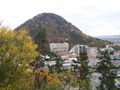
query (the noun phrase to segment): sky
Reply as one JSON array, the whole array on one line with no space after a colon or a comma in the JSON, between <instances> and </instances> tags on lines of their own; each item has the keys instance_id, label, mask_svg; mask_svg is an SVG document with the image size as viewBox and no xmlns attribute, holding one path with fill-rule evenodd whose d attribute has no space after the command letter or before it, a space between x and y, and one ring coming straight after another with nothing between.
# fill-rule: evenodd
<instances>
[{"instance_id":1,"label":"sky","mask_svg":"<svg viewBox=\"0 0 120 90\"><path fill-rule=\"evenodd\" d=\"M14 29L15 28L24 22L33 17L41 13L45 13L45 12L49 13L53 13L57 14L61 16L71 23L76 26L82 31L87 34L92 36L111 35L120 35L120 0L0 0L0 22L2 23L2 27L3 26L9 27Z\"/></svg>"}]
</instances>

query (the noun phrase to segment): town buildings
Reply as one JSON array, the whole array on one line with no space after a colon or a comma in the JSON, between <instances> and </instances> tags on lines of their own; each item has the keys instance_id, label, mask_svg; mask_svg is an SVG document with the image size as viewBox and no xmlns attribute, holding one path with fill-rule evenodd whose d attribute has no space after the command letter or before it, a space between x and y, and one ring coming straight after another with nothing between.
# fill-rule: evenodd
<instances>
[{"instance_id":1,"label":"town buildings","mask_svg":"<svg viewBox=\"0 0 120 90\"><path fill-rule=\"evenodd\" d=\"M101 51L99 52L98 53L98 49L97 47L89 47L86 45L74 45L70 50L69 48L69 44L66 42L62 43L51 43L50 46L50 50L59 56L64 60L63 65L63 67L70 69L74 63L73 64L73 60L77 60L77 57L81 55L79 54L84 51L87 52L89 63L90 66L94 66L98 61L98 58L96 58L99 54L101 52L105 52L103 51L108 50L109 54L110 54L111 60L115 60L116 56L118 59L118 55L120 60L120 51L116 52L113 48L112 46L114 45L106 45L106 47L102 48L99 49ZM112 61L114 64L118 66L119 65L120 65L120 62L118 65L118 62L116 61ZM55 62L52 62L52 64L55 64Z\"/></svg>"},{"instance_id":2,"label":"town buildings","mask_svg":"<svg viewBox=\"0 0 120 90\"><path fill-rule=\"evenodd\" d=\"M92 67L96 67L97 63L100 61L97 57L96 59L97 55L98 55L102 52L106 51L104 50L108 50L108 51L110 55L112 64L115 66L120 67L120 60L114 60L116 59L114 58L119 56L120 59L120 49L119 51L115 51L112 46L114 45L107 45L106 47L102 48L99 49L100 52L98 52L98 48L96 47L89 47L85 45L77 45L73 46L69 51L69 44L64 42L65 43L54 43L50 44L50 50L54 52L56 54L60 56L61 56L62 59L64 59L63 64L62 62L63 69L67 69L74 70L74 67L72 67L76 65L80 65L78 62L77 64L73 62L76 61L77 61L78 58L77 58L80 54L80 53L84 51L87 52L88 58L89 61L88 66ZM94 89L98 86L99 86L100 82L99 80L100 74L98 73L93 73L91 77L92 77L91 80L91 85L93 86L92 89L96 90L98 89ZM117 81L117 78L115 84L116 86L120 85L120 81ZM56 63L52 61L53 62L50 62L47 64L51 63L53 63L49 65L55 65Z\"/></svg>"},{"instance_id":3,"label":"town buildings","mask_svg":"<svg viewBox=\"0 0 120 90\"><path fill-rule=\"evenodd\" d=\"M96 57L98 53L97 47L89 47L86 45L77 45L73 46L69 51L69 44L65 42L63 43L51 43L50 46L50 50L59 56L64 60L63 65L64 68L66 68L70 69L73 64L74 64L73 61L73 60L77 60L77 58L80 54L82 52L86 52L88 56L89 60L96 60Z\"/></svg>"}]
</instances>

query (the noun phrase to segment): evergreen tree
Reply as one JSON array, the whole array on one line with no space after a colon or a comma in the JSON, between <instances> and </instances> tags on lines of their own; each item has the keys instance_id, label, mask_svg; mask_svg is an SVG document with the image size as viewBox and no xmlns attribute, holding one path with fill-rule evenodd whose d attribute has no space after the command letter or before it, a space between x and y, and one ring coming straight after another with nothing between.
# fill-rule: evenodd
<instances>
[{"instance_id":1,"label":"evergreen tree","mask_svg":"<svg viewBox=\"0 0 120 90\"><path fill-rule=\"evenodd\" d=\"M55 69L58 73L62 71L62 59L60 57L56 57L56 62Z\"/></svg>"},{"instance_id":2,"label":"evergreen tree","mask_svg":"<svg viewBox=\"0 0 120 90\"><path fill-rule=\"evenodd\" d=\"M113 67L110 56L109 55L108 50L106 50L106 51L101 53L101 55L99 59L100 59L100 61L97 65L97 72L101 74L101 77L99 78L101 82L100 81L100 85L99 88L98 86L99 90L115 90L115 84L114 77L115 77L112 70L110 70L114 68Z\"/></svg>"},{"instance_id":3,"label":"evergreen tree","mask_svg":"<svg viewBox=\"0 0 120 90\"><path fill-rule=\"evenodd\" d=\"M80 90L80 88L84 88L84 90L89 90L90 86L89 88L89 73L88 60L87 52L85 46L82 46L80 52L80 54L77 61L74 60L73 62L75 63L74 67L75 68L73 69L78 71L78 77L79 85L79 90Z\"/></svg>"},{"instance_id":4,"label":"evergreen tree","mask_svg":"<svg viewBox=\"0 0 120 90\"><path fill-rule=\"evenodd\" d=\"M42 53L40 54L45 54L49 51L47 47L48 47L48 43L47 45L48 41L46 35L46 29L42 28L43 29L37 30L37 31L34 39L36 44L38 44L37 52L38 51Z\"/></svg>"},{"instance_id":5,"label":"evergreen tree","mask_svg":"<svg viewBox=\"0 0 120 90\"><path fill-rule=\"evenodd\" d=\"M80 66L81 64L80 69L80 79L82 80L84 89L86 90L90 90L89 79L89 73L88 60L87 52L85 48L85 46L83 46L83 52L80 53L80 58L79 56L80 60Z\"/></svg>"}]
</instances>

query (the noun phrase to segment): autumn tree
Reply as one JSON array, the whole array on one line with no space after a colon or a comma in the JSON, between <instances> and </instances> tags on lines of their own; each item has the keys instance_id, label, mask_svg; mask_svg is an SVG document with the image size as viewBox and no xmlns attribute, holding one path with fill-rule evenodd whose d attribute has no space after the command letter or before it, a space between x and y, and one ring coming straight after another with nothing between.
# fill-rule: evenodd
<instances>
[{"instance_id":1,"label":"autumn tree","mask_svg":"<svg viewBox=\"0 0 120 90\"><path fill-rule=\"evenodd\" d=\"M38 53L35 51L37 47L38 46L33 43L31 38L25 30L20 30L20 32L19 33L9 29L5 28L0 28L0 90L16 90L21 90L25 89L28 90L32 90L32 88L30 83L32 83L30 79L32 79L31 76L31 72L28 64L32 61L34 60Z\"/></svg>"}]
</instances>

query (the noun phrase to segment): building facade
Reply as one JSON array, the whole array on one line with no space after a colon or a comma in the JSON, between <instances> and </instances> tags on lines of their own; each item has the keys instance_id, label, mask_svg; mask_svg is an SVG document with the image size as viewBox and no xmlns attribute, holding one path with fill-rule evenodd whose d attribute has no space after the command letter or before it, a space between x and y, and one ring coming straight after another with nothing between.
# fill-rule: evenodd
<instances>
[{"instance_id":1,"label":"building facade","mask_svg":"<svg viewBox=\"0 0 120 90\"><path fill-rule=\"evenodd\" d=\"M75 53L79 55L81 51L82 52L87 52L87 50L88 46L84 45L75 45L74 47L73 45L73 49L72 47L69 52L71 53Z\"/></svg>"},{"instance_id":2,"label":"building facade","mask_svg":"<svg viewBox=\"0 0 120 90\"><path fill-rule=\"evenodd\" d=\"M69 44L65 42L63 43L50 43L50 50L59 56L62 56L68 54L69 48Z\"/></svg>"}]
</instances>

